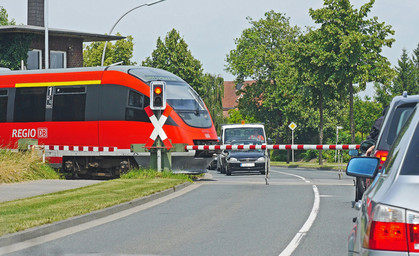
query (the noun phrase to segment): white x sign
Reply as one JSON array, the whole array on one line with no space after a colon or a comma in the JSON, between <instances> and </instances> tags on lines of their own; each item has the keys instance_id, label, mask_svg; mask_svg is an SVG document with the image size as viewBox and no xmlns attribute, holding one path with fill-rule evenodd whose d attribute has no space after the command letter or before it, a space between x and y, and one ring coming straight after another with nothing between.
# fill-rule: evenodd
<instances>
[{"instance_id":1,"label":"white x sign","mask_svg":"<svg viewBox=\"0 0 419 256\"><path fill-rule=\"evenodd\" d=\"M164 125L172 109L170 106L167 106L161 117L158 120L157 118L154 114L149 105L145 109L145 110L150 120L154 127L154 129L151 134L149 139L145 147L150 149L153 146L154 142L157 138L159 135L164 144L167 149L173 148L172 147L172 145L163 129L163 125Z\"/></svg>"}]
</instances>

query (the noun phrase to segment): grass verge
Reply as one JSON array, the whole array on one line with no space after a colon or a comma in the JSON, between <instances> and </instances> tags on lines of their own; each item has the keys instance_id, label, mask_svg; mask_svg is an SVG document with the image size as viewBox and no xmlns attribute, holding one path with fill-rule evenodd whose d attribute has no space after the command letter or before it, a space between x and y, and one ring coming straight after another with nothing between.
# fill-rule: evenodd
<instances>
[{"instance_id":1,"label":"grass verge","mask_svg":"<svg viewBox=\"0 0 419 256\"><path fill-rule=\"evenodd\" d=\"M33 227L51 223L105 208L168 189L184 182L191 182L191 179L186 175L180 175L169 172L164 172L158 173L154 171L145 171L135 170L118 179L107 181L93 185L77 189L68 190L50 194L24 199L0 203L0 236L10 233L21 231Z\"/></svg>"},{"instance_id":2,"label":"grass verge","mask_svg":"<svg viewBox=\"0 0 419 256\"><path fill-rule=\"evenodd\" d=\"M13 152L9 150L0 149L0 183L9 183L26 181L30 180L47 179L61 179L60 175L52 168L42 162L38 155L33 153L29 151L23 152Z\"/></svg>"}]
</instances>

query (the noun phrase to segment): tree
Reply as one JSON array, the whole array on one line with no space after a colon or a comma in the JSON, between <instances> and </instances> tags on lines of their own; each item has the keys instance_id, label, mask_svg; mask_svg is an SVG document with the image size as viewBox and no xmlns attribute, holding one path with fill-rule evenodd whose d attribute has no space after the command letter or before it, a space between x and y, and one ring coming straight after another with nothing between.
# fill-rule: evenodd
<instances>
[{"instance_id":1,"label":"tree","mask_svg":"<svg viewBox=\"0 0 419 256\"><path fill-rule=\"evenodd\" d=\"M310 9L309 12L315 23L321 25L315 32L321 34L316 38L317 51L313 53L317 60L312 63L314 65L313 69L320 68L324 68L325 72L323 76L327 78L329 84L335 83L337 87L337 91L342 99L347 98L349 101L350 112L349 110L350 120L351 140L353 144L355 140L354 112L353 109L354 93L358 90L365 90L366 83L376 81L384 82L392 79L392 71L388 59L380 54L384 46L390 47L395 40L387 36L395 34L390 26L383 22L379 22L377 17L368 18L368 14L373 6L375 0L371 0L367 3L361 6L359 10L353 8L349 0L324 0L324 7L316 10ZM358 83L358 87L353 86Z\"/></svg>"},{"instance_id":2,"label":"tree","mask_svg":"<svg viewBox=\"0 0 419 256\"><path fill-rule=\"evenodd\" d=\"M393 97L391 88L392 86L392 84L391 83L387 83L383 84L378 82L375 82L374 85L375 93L374 100L378 102L384 106L388 106L390 103Z\"/></svg>"},{"instance_id":3,"label":"tree","mask_svg":"<svg viewBox=\"0 0 419 256\"><path fill-rule=\"evenodd\" d=\"M412 62L413 62L415 72L415 84L412 88L411 87L409 92L408 90L408 93L414 95L419 94L419 43L417 47L417 48L413 50Z\"/></svg>"},{"instance_id":4,"label":"tree","mask_svg":"<svg viewBox=\"0 0 419 256\"><path fill-rule=\"evenodd\" d=\"M296 61L296 65L302 85L300 85L300 92L308 98L307 104L312 106L319 111L319 144L323 144L324 126L324 113L329 103L338 98L338 95L336 83L330 77L329 68L327 59L331 57L331 53L327 51L323 47L323 39L327 36L323 30L314 30L310 29L307 33L299 38L297 46L293 52ZM319 159L319 164L322 164L322 154L320 150Z\"/></svg>"},{"instance_id":5,"label":"tree","mask_svg":"<svg viewBox=\"0 0 419 256\"><path fill-rule=\"evenodd\" d=\"M3 8L3 6L0 6L0 26L16 25L15 21L13 18L10 22L8 19L8 15L6 9Z\"/></svg>"},{"instance_id":6,"label":"tree","mask_svg":"<svg viewBox=\"0 0 419 256\"><path fill-rule=\"evenodd\" d=\"M249 78L256 81L253 85L244 87L239 93L244 93L238 104L241 115L248 120L254 120L265 123L269 134L279 142L287 140L288 125L292 118L302 108L298 101L298 95L295 95L294 87L296 83L296 72L292 64L293 60L289 54L289 50L296 41L300 31L297 26L291 26L288 18L284 15L273 11L265 12L265 18L255 21L249 17L247 19L251 25L251 27L243 31L240 38L235 39L236 49L230 51L227 57L227 71L236 76L236 83L240 83ZM292 121L296 122L296 118Z\"/></svg>"},{"instance_id":7,"label":"tree","mask_svg":"<svg viewBox=\"0 0 419 256\"><path fill-rule=\"evenodd\" d=\"M418 87L415 75L415 67L413 61L408 57L407 50L403 49L401 57L398 61L398 67L396 67L396 76L393 81L392 94L395 95L401 95L403 91L407 91L408 93L412 93Z\"/></svg>"},{"instance_id":8,"label":"tree","mask_svg":"<svg viewBox=\"0 0 419 256\"><path fill-rule=\"evenodd\" d=\"M166 35L164 42L160 37L157 40L156 49L152 52L151 56L146 58L142 63L143 66L148 66L161 69L166 70L180 77L193 87L202 98L209 110L215 126L217 130L221 124L225 122L223 115L222 100L224 89L224 82L223 78L209 74L203 74L203 70L202 65L199 60L195 59L190 51L186 42L174 28Z\"/></svg>"},{"instance_id":9,"label":"tree","mask_svg":"<svg viewBox=\"0 0 419 256\"><path fill-rule=\"evenodd\" d=\"M401 95L405 90L410 95L414 95L419 94L419 61L418 63L419 55L419 45L418 48L414 50L414 53L411 60L408 56L407 50L403 48L402 54L398 62L398 66L395 67L395 76L391 83L382 84L377 82L374 86L375 86L376 94L375 99L383 105L388 106L394 96Z\"/></svg>"},{"instance_id":10,"label":"tree","mask_svg":"<svg viewBox=\"0 0 419 256\"><path fill-rule=\"evenodd\" d=\"M21 33L23 34L4 34L0 39L0 66L3 67L9 68L13 70L20 69L22 60L26 63L28 58L27 54L30 46L31 41L33 37L32 35ZM0 26L15 25L14 18L9 22L7 11L0 5Z\"/></svg>"},{"instance_id":11,"label":"tree","mask_svg":"<svg viewBox=\"0 0 419 256\"><path fill-rule=\"evenodd\" d=\"M354 102L354 117L356 130L361 133L362 141L369 134L374 123L381 115L383 110L383 106L380 103L372 101L368 98L366 100L362 100L358 97L355 97Z\"/></svg>"},{"instance_id":12,"label":"tree","mask_svg":"<svg viewBox=\"0 0 419 256\"><path fill-rule=\"evenodd\" d=\"M127 38L116 41L115 44L108 42L107 47L105 54L105 58L104 63L105 66L122 61L123 61L123 65L136 65L137 63L130 60L133 56L133 45L134 45L132 36L127 36ZM103 49L105 45L105 42L95 42L84 45L83 56L83 66L86 67L96 66L100 66L102 57ZM117 35L121 35L118 32Z\"/></svg>"},{"instance_id":13,"label":"tree","mask_svg":"<svg viewBox=\"0 0 419 256\"><path fill-rule=\"evenodd\" d=\"M180 77L190 85L199 93L201 93L201 79L203 76L203 70L201 62L193 57L185 41L174 28L166 35L164 42L160 37L157 40L156 48L152 53L151 57L147 57L142 63L143 66L148 66L166 70Z\"/></svg>"},{"instance_id":14,"label":"tree","mask_svg":"<svg viewBox=\"0 0 419 256\"><path fill-rule=\"evenodd\" d=\"M225 118L223 117L223 113L222 98L224 94L224 79L218 76L214 76L210 74L205 74L202 78L202 84L199 91L200 96L201 96L208 108L214 123L216 130L219 130L221 124L225 123Z\"/></svg>"}]
</instances>

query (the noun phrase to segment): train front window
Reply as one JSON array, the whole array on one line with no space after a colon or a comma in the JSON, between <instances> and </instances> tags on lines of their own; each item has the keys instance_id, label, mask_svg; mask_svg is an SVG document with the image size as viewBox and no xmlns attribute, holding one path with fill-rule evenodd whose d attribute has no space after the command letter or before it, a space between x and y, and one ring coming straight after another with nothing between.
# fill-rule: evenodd
<instances>
[{"instance_id":1,"label":"train front window","mask_svg":"<svg viewBox=\"0 0 419 256\"><path fill-rule=\"evenodd\" d=\"M167 82L167 102L177 113L183 120L187 124L192 127L207 128L212 126L212 122L209 114L205 107L204 103L197 93L187 84L184 82Z\"/></svg>"},{"instance_id":2,"label":"train front window","mask_svg":"<svg viewBox=\"0 0 419 256\"><path fill-rule=\"evenodd\" d=\"M205 107L204 103L197 93L185 81L173 74L164 70L146 67L139 67L128 70L128 73L138 78L146 83L157 80L166 82L167 87L166 89L167 103L171 106L187 125L200 128L208 128L212 126L212 121L210 115Z\"/></svg>"}]
</instances>

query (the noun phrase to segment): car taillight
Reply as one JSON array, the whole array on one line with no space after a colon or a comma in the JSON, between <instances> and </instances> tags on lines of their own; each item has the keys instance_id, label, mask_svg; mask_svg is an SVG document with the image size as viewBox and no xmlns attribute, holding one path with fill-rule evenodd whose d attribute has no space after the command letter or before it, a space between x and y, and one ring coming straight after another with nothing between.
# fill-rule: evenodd
<instances>
[{"instance_id":1,"label":"car taillight","mask_svg":"<svg viewBox=\"0 0 419 256\"><path fill-rule=\"evenodd\" d=\"M377 150L375 154L376 157L380 159L380 163L379 167L380 171L382 167L387 158L388 154L388 151L382 150Z\"/></svg>"},{"instance_id":2,"label":"car taillight","mask_svg":"<svg viewBox=\"0 0 419 256\"><path fill-rule=\"evenodd\" d=\"M407 216L407 220L408 238L409 252L419 252L419 212L407 211L406 216Z\"/></svg>"},{"instance_id":3,"label":"car taillight","mask_svg":"<svg viewBox=\"0 0 419 256\"><path fill-rule=\"evenodd\" d=\"M367 231L363 243L363 247L374 250L408 251L407 234L405 216L405 211L404 209L378 204L374 209L368 224Z\"/></svg>"}]
</instances>

